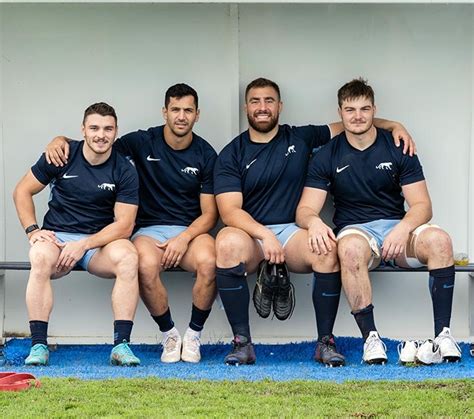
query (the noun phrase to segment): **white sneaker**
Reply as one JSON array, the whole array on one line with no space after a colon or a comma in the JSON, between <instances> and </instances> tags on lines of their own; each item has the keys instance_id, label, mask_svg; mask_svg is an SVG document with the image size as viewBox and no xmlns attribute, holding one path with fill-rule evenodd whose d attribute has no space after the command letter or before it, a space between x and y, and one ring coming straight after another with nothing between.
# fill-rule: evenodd
<instances>
[{"instance_id":1,"label":"white sneaker","mask_svg":"<svg viewBox=\"0 0 474 419\"><path fill-rule=\"evenodd\" d=\"M409 340L400 343L397 348L399 355L399 361L401 364L414 363L415 361L415 357L419 347L421 346L422 342L415 340Z\"/></svg>"},{"instance_id":2,"label":"white sneaker","mask_svg":"<svg viewBox=\"0 0 474 419\"><path fill-rule=\"evenodd\" d=\"M422 343L419 347L415 357L415 361L422 364L426 365L437 364L442 362L442 358L438 344L434 340L429 339Z\"/></svg>"},{"instance_id":3,"label":"white sneaker","mask_svg":"<svg viewBox=\"0 0 474 419\"><path fill-rule=\"evenodd\" d=\"M162 342L163 350L161 357L161 361L165 363L174 363L180 361L181 357L181 352L182 340L180 335L177 329L174 326L170 331L163 333L163 338Z\"/></svg>"},{"instance_id":4,"label":"white sneaker","mask_svg":"<svg viewBox=\"0 0 474 419\"><path fill-rule=\"evenodd\" d=\"M362 361L369 364L385 364L387 360L386 347L376 331L371 331L369 335L364 344Z\"/></svg>"},{"instance_id":5,"label":"white sneaker","mask_svg":"<svg viewBox=\"0 0 474 419\"><path fill-rule=\"evenodd\" d=\"M434 341L439 347L441 355L444 361L449 362L456 362L460 361L461 357L461 352L460 348L452 336L448 327L444 327L441 333L436 337Z\"/></svg>"},{"instance_id":6,"label":"white sneaker","mask_svg":"<svg viewBox=\"0 0 474 419\"><path fill-rule=\"evenodd\" d=\"M183 343L182 348L181 359L186 362L194 363L198 363L201 359L200 348L201 343L200 338L201 333L188 328L185 333L183 337Z\"/></svg>"}]
</instances>

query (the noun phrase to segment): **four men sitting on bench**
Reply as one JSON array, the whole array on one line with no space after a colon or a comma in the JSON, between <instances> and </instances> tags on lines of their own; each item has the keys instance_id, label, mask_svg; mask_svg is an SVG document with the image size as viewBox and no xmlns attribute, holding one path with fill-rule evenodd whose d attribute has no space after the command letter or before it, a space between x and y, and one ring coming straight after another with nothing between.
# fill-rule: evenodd
<instances>
[{"instance_id":1,"label":"four men sitting on bench","mask_svg":"<svg viewBox=\"0 0 474 419\"><path fill-rule=\"evenodd\" d=\"M387 359L384 346L375 327L368 270L378 265L382 259L404 267L428 265L435 320L435 339L413 349L411 344L401 349L410 362L417 361L427 364L448 360L460 360L460 351L449 331L454 282L454 269L450 237L436 226L426 224L431 217L431 204L418 158L406 155L394 145L390 133L374 126L375 108L373 90L361 79L346 84L338 91L339 111L344 131L314 155L296 216L296 223L305 230L294 227L286 241L300 234L303 244L295 254L300 256L308 250L317 259L325 260L336 253L341 264L342 282L354 316L365 340L363 360L368 363L384 363ZM96 275L117 277L112 301L115 317L115 345L111 357L112 363L119 365L136 365L140 362L132 353L128 344L137 301L138 277L137 251L131 243L121 239L130 237L137 209L137 176L129 161L111 149L116 133L116 114L100 114L105 104L96 104L86 110L83 129L85 142L70 143L70 158L64 166L47 165L44 155L15 189L15 201L20 220L28 235L32 246L30 256L32 267L27 290L27 302L33 341L31 354L24 363L28 365L45 365L48 358L46 342L47 324L52 306L52 292L49 279L67 274L77 263ZM242 259L227 261L230 254L229 239L235 246L237 232L254 237L253 227L229 216L232 205L240 208L236 213L242 213L242 197L233 204L228 202L241 189L227 186L230 170L240 170L229 163L225 169L221 156L216 177L219 207L225 223L235 228L225 229L219 234L217 245L218 285L235 337L233 350L226 359L228 364L253 363L255 359L250 341L247 308L241 301L248 301L248 289L237 305L234 294L230 301L225 291L229 289L227 270L242 263ZM278 120L281 104L276 84L266 79L257 79L245 94L262 93L260 102L250 114L251 100L247 104L251 131L267 136L265 140L250 138L257 145L273 139L269 134L278 129ZM339 297L329 308L322 299L314 299L319 335L315 359L330 365L344 365L344 358L336 352L332 333ZM164 140L172 147L166 135L175 137L180 151L180 138L192 138L192 126L197 119L171 115L166 101L164 112L166 123L160 142ZM162 328L162 312L155 314L154 298L144 292L148 285L140 282L142 297L165 335L163 362L187 360L181 353L181 339L178 333L167 350L166 341L172 335ZM43 230L36 225L32 196L52 181L52 197ZM269 259L271 263L294 262L281 245L268 246L263 236L261 247L247 246L253 257ZM163 267L178 266L185 253L173 252L172 256L165 251L155 255L157 261L152 283L156 282ZM318 217L329 190L334 195L336 234ZM156 148L132 152L132 133L120 140L129 147L122 150L142 167L144 160L161 160L152 153ZM207 306L198 331L190 326L198 341L188 361L199 362L199 333L210 310ZM95 166L110 171L110 182L98 183ZM86 193L85 188L95 182L100 191L110 192L106 202L96 193ZM141 259L151 255L150 246L140 249L140 238L137 234L134 241ZM197 111L197 96L182 105L184 114L189 109ZM159 310L166 310L167 325L174 329L166 299ZM284 157L298 152L293 144L284 143ZM273 119L271 129L264 131L260 115ZM258 153L247 158L246 171L262 157ZM195 272L197 265L191 259L182 266ZM171 97L175 107L188 98L184 96ZM309 269L313 262L294 268L297 272ZM134 133L142 146L146 132ZM159 249L168 238L154 238ZM274 113L267 115L270 106L269 97L274 101ZM405 215L402 192L410 208ZM325 291L339 295L340 281L338 287ZM109 217L105 216L106 211L115 212L115 221ZM83 179L78 187L71 183L78 177ZM111 160L121 168L111 171ZM193 305L193 314L204 312ZM210 163L215 158L209 145ZM327 319L328 326L324 329L322 319ZM209 302L214 299L213 285ZM146 273L140 268L140 280ZM84 221L77 215L91 217ZM241 276L247 271L243 265Z\"/></svg>"}]
</instances>

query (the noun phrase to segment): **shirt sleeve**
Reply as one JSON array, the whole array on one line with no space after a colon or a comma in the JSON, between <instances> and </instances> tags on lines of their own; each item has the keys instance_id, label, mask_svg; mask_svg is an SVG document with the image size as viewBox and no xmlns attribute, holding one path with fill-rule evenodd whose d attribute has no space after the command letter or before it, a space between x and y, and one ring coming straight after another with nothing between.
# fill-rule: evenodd
<instances>
[{"instance_id":1,"label":"shirt sleeve","mask_svg":"<svg viewBox=\"0 0 474 419\"><path fill-rule=\"evenodd\" d=\"M215 195L228 192L242 192L242 181L238 162L232 149L225 147L218 157L215 165L214 174L214 191Z\"/></svg>"},{"instance_id":2,"label":"shirt sleeve","mask_svg":"<svg viewBox=\"0 0 474 419\"><path fill-rule=\"evenodd\" d=\"M329 160L328 156L324 156L322 152L317 152L319 153L314 154L309 163L308 170L305 183L305 186L308 187L329 191L331 183L331 173L330 168L328 165Z\"/></svg>"},{"instance_id":3,"label":"shirt sleeve","mask_svg":"<svg viewBox=\"0 0 474 419\"><path fill-rule=\"evenodd\" d=\"M134 152L134 148L133 146L136 141L136 136L139 134L135 133L129 133L117 139L114 143L114 149L120 153L125 156L128 156L133 158Z\"/></svg>"},{"instance_id":4,"label":"shirt sleeve","mask_svg":"<svg viewBox=\"0 0 474 419\"><path fill-rule=\"evenodd\" d=\"M297 131L297 135L301 137L310 145L311 149L314 149L322 146L328 143L331 139L331 135L329 127L326 125L306 125L308 126L294 127Z\"/></svg>"},{"instance_id":5,"label":"shirt sleeve","mask_svg":"<svg viewBox=\"0 0 474 419\"><path fill-rule=\"evenodd\" d=\"M138 205L139 203L139 186L138 175L135 168L132 163L127 160L123 161L124 167L122 171L119 184L116 195L116 202L127 203L127 204Z\"/></svg>"},{"instance_id":6,"label":"shirt sleeve","mask_svg":"<svg viewBox=\"0 0 474 419\"><path fill-rule=\"evenodd\" d=\"M400 169L400 185L404 186L410 184L425 180L421 164L419 160L417 154L411 157L408 155L402 155Z\"/></svg>"},{"instance_id":7,"label":"shirt sleeve","mask_svg":"<svg viewBox=\"0 0 474 419\"><path fill-rule=\"evenodd\" d=\"M206 161L204 167L201 186L201 193L206 194L214 194L214 169L216 162L217 157L217 153L213 150L209 150L206 156Z\"/></svg>"},{"instance_id":8,"label":"shirt sleeve","mask_svg":"<svg viewBox=\"0 0 474 419\"><path fill-rule=\"evenodd\" d=\"M57 167L52 164L49 164L46 160L44 152L39 159L31 168L31 170L36 179L42 184L46 186L54 179L58 176L62 169Z\"/></svg>"}]
</instances>

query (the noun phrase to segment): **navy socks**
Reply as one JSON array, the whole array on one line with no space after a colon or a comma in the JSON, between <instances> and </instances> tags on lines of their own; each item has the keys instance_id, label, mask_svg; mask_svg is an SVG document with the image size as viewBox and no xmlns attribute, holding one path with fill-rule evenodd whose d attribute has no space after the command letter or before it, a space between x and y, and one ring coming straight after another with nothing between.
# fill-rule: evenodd
<instances>
[{"instance_id":1,"label":"navy socks","mask_svg":"<svg viewBox=\"0 0 474 419\"><path fill-rule=\"evenodd\" d=\"M131 332L133 325L133 321L127 320L115 320L114 323L114 346L115 346L126 341L127 343L130 342L130 338Z\"/></svg>"},{"instance_id":2,"label":"navy socks","mask_svg":"<svg viewBox=\"0 0 474 419\"><path fill-rule=\"evenodd\" d=\"M198 332L202 331L202 330L207 319L211 311L211 309L207 310L202 310L197 307L193 304L192 306L192 310L191 319L189 325L190 328L195 331Z\"/></svg>"},{"instance_id":3,"label":"navy socks","mask_svg":"<svg viewBox=\"0 0 474 419\"><path fill-rule=\"evenodd\" d=\"M29 321L32 342L32 346L39 344L47 345L47 336L48 322L36 320Z\"/></svg>"},{"instance_id":4,"label":"navy socks","mask_svg":"<svg viewBox=\"0 0 474 419\"><path fill-rule=\"evenodd\" d=\"M241 335L250 340L249 311L249 306L250 296L244 264L242 263L232 268L216 268L216 280L218 289L227 317L232 329L233 335Z\"/></svg>"},{"instance_id":5,"label":"navy socks","mask_svg":"<svg viewBox=\"0 0 474 419\"><path fill-rule=\"evenodd\" d=\"M315 272L313 278L313 289L312 294L313 304L316 316L317 329L318 333L318 341L321 341L324 336L331 336L336 318L339 304L341 289L341 276L340 272L328 273L319 273Z\"/></svg>"},{"instance_id":6,"label":"navy socks","mask_svg":"<svg viewBox=\"0 0 474 419\"><path fill-rule=\"evenodd\" d=\"M174 327L174 323L172 319L169 307L168 307L167 311L161 315L155 316L151 316L158 325L161 332L167 332L173 328Z\"/></svg>"},{"instance_id":7,"label":"navy socks","mask_svg":"<svg viewBox=\"0 0 474 419\"><path fill-rule=\"evenodd\" d=\"M453 294L455 279L455 270L454 265L452 266L429 271L429 284L433 308L435 338L437 337L444 327L449 327L451 318Z\"/></svg>"},{"instance_id":8,"label":"navy socks","mask_svg":"<svg viewBox=\"0 0 474 419\"><path fill-rule=\"evenodd\" d=\"M366 307L360 310L351 312L354 316L358 326L362 334L364 341L366 340L369 335L371 331L376 331L373 312L374 306L371 304Z\"/></svg>"}]
</instances>

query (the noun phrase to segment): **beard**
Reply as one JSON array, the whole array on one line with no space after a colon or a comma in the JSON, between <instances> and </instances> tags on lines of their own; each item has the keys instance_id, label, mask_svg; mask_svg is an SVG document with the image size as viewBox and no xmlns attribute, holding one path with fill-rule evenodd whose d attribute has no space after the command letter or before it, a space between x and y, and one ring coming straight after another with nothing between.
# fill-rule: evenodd
<instances>
[{"instance_id":1,"label":"beard","mask_svg":"<svg viewBox=\"0 0 474 419\"><path fill-rule=\"evenodd\" d=\"M367 133L374 125L373 126L373 121L370 121L370 123L364 126L362 126L357 128L349 126L345 126L347 125L343 123L344 127L345 130L350 133L356 135L363 135Z\"/></svg>"},{"instance_id":2,"label":"beard","mask_svg":"<svg viewBox=\"0 0 474 419\"><path fill-rule=\"evenodd\" d=\"M267 133L273 130L278 123L278 114L276 117L272 116L268 121L261 122L263 121L257 121L257 120L254 116L247 114L247 117L249 125L256 131L262 133Z\"/></svg>"}]
</instances>

